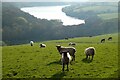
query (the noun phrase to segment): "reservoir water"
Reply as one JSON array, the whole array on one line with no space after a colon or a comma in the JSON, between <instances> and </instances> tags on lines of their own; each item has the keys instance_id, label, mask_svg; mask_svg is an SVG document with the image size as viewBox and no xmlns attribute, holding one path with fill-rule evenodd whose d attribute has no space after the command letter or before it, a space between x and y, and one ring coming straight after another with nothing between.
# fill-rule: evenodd
<instances>
[{"instance_id":1,"label":"reservoir water","mask_svg":"<svg viewBox=\"0 0 120 80\"><path fill-rule=\"evenodd\" d=\"M33 7L29 7L21 8L21 10L30 14L34 16L35 17L42 19L52 20L57 19L62 21L63 23L63 25L74 25L85 24L85 21L83 20L78 19L68 16L63 12L62 13L62 8L66 7L64 6L68 6L70 5L66 5L62 6L43 6Z\"/></svg>"}]
</instances>

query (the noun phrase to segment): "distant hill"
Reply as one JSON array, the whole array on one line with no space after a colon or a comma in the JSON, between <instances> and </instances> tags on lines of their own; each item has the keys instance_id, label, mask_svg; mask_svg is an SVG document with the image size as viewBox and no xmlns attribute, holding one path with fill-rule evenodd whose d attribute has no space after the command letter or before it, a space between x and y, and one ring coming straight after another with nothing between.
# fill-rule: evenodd
<instances>
[{"instance_id":1,"label":"distant hill","mask_svg":"<svg viewBox=\"0 0 120 80\"><path fill-rule=\"evenodd\" d=\"M57 26L62 26L62 24L60 22L56 21L52 20L54 21L49 21L45 19L38 19L35 17L29 14L22 11L18 8L14 6L11 4L7 3L3 3L2 8L3 12L2 10L3 16L2 14L3 19L2 17L3 25L2 23L3 29L3 41L4 41L9 44L14 44L25 43L29 41L29 40L33 40L38 41L52 39L57 39L55 35L54 36L55 32L54 31ZM52 35L51 37L47 37L50 35Z\"/></svg>"},{"instance_id":2,"label":"distant hill","mask_svg":"<svg viewBox=\"0 0 120 80\"><path fill-rule=\"evenodd\" d=\"M90 36L92 36L109 33L113 33L117 32L118 28L117 18L113 18L105 20L100 18L101 15L98 16L97 13L92 12L94 11L90 11L84 12L85 11L79 12L80 8L78 5L78 4L75 3L74 6L68 7L63 9L63 10L67 15L82 19L85 19L86 22L85 25L80 25L74 26L76 25L70 26L63 26L61 21L57 20L51 20L49 21L45 19L38 19L35 17L31 15L20 10L20 7L16 6L16 3L3 3L2 6L2 14L3 12L2 19L2 27L1 32L2 30L2 36L4 44L10 45L17 44L27 43L31 40L36 41L42 41L58 39L63 39L67 37L69 38L72 37ZM22 4L27 4L28 3L19 3L19 5L21 4L23 7L24 5ZM36 3L36 5L39 4L41 3ZM31 3L32 4L35 6L35 4ZM85 4L88 5L90 4ZM82 18L81 16L82 14ZM74 11L76 12L73 12Z\"/></svg>"},{"instance_id":3,"label":"distant hill","mask_svg":"<svg viewBox=\"0 0 120 80\"><path fill-rule=\"evenodd\" d=\"M84 4L80 3L75 3L72 5L71 3L71 6L65 7L63 10L67 15L72 16L78 18L82 18L86 19L91 15L97 15L97 16L101 14L105 14L116 13L118 12L118 3L103 2L90 2L92 3L89 2L87 3L82 3Z\"/></svg>"},{"instance_id":4,"label":"distant hill","mask_svg":"<svg viewBox=\"0 0 120 80\"><path fill-rule=\"evenodd\" d=\"M23 7L28 7L41 6L52 6L65 5L69 3L61 2L13 2L15 3L10 3L13 5L20 8Z\"/></svg>"},{"instance_id":5,"label":"distant hill","mask_svg":"<svg viewBox=\"0 0 120 80\"><path fill-rule=\"evenodd\" d=\"M86 22L87 23L83 26L87 26L86 27L90 29L88 30L87 30L92 36L94 33L99 34L111 33L119 31L118 30L118 3L102 2L89 2L87 3L75 3L72 5L71 3L71 6L66 7L62 9L64 13L65 11L66 15L77 18L82 19L84 19Z\"/></svg>"}]
</instances>

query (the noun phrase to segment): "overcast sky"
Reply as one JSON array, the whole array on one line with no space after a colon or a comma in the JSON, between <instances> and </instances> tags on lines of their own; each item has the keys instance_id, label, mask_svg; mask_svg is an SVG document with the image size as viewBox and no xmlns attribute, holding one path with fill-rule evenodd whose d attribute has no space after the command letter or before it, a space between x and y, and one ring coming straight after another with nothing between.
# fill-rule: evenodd
<instances>
[{"instance_id":1,"label":"overcast sky","mask_svg":"<svg viewBox=\"0 0 120 80\"><path fill-rule=\"evenodd\" d=\"M40 2L62 2L60 1L65 2L72 2L81 1L79 2L83 1L81 2L87 1L89 0L2 0L2 2L13 2L17 1L22 2L37 2L35 1Z\"/></svg>"},{"instance_id":2,"label":"overcast sky","mask_svg":"<svg viewBox=\"0 0 120 80\"><path fill-rule=\"evenodd\" d=\"M120 1L120 0L0 0L0 1L5 2L87 2L85 1L94 2L116 2Z\"/></svg>"}]
</instances>

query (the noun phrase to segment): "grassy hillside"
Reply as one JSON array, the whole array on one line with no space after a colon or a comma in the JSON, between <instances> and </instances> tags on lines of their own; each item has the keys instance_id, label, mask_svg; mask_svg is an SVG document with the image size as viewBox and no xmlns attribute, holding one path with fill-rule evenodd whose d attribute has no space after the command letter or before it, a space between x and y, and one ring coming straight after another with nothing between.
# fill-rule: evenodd
<instances>
[{"instance_id":1,"label":"grassy hillside","mask_svg":"<svg viewBox=\"0 0 120 80\"><path fill-rule=\"evenodd\" d=\"M118 13L107 13L103 14L99 14L98 16L102 18L103 19L109 19L118 18Z\"/></svg>"},{"instance_id":2,"label":"grassy hillside","mask_svg":"<svg viewBox=\"0 0 120 80\"><path fill-rule=\"evenodd\" d=\"M2 47L0 47L0 80L2 77Z\"/></svg>"},{"instance_id":3,"label":"grassy hillside","mask_svg":"<svg viewBox=\"0 0 120 80\"><path fill-rule=\"evenodd\" d=\"M83 14L81 17L81 19L84 14L83 12L87 12L87 14L92 15L89 13L93 12L92 13L94 16L95 14L101 18L102 19L111 19L118 18L118 4L116 3L100 3L102 4L96 3L91 3L91 6L90 4L84 5L86 4L82 5L78 5L74 6L76 5L72 6L66 7L66 10L65 7L63 11L70 16L77 17L79 18L80 17L75 15L78 13L81 14L79 15ZM85 16L87 17L89 16L86 16L86 13Z\"/></svg>"},{"instance_id":4,"label":"grassy hillside","mask_svg":"<svg viewBox=\"0 0 120 80\"><path fill-rule=\"evenodd\" d=\"M116 34L110 34L106 35L103 35L91 37L82 37L74 38L67 40L57 40L41 42L44 43L48 46L45 48L39 48L39 43L34 43L36 44L32 47L28 44L12 46L5 46L3 47L2 58L2 64L3 78L117 78L118 66L118 35ZM62 72L62 66L59 61L59 60L61 56L58 52L55 46L59 44L60 45L64 46L68 46L69 41L70 42L76 42L77 44L75 47L77 51L76 54L76 61L71 64L73 65L69 65L69 71ZM85 48L90 47L88 46L92 46L96 48L96 53L93 61L86 61L84 52ZM106 38L106 39L110 36L114 37L112 41L107 41L104 43L100 43L100 41L102 38Z\"/></svg>"},{"instance_id":5,"label":"grassy hillside","mask_svg":"<svg viewBox=\"0 0 120 80\"><path fill-rule=\"evenodd\" d=\"M74 12L83 12L81 11L88 12L90 11L98 14L96 15L100 17L103 19L109 19L118 18L118 14L117 10L118 12L117 8L117 4L116 7L113 3L112 5L95 5L97 6L94 5L90 6L92 5L88 6L84 6L80 7L76 6L75 9L71 10Z\"/></svg>"},{"instance_id":6,"label":"grassy hillside","mask_svg":"<svg viewBox=\"0 0 120 80\"><path fill-rule=\"evenodd\" d=\"M82 10L87 11L102 12L105 11L116 10L117 12L117 10L116 6L86 6L88 7L83 7Z\"/></svg>"}]
</instances>

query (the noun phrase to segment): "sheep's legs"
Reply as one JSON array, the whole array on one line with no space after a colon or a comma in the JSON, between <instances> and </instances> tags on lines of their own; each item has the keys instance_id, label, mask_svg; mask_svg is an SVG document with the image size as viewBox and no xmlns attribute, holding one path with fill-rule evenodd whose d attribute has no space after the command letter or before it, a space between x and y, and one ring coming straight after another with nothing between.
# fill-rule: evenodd
<instances>
[{"instance_id":1,"label":"sheep's legs","mask_svg":"<svg viewBox=\"0 0 120 80\"><path fill-rule=\"evenodd\" d=\"M92 59L90 60L93 60L94 56L95 55L92 55Z\"/></svg>"},{"instance_id":2,"label":"sheep's legs","mask_svg":"<svg viewBox=\"0 0 120 80\"><path fill-rule=\"evenodd\" d=\"M68 64L67 62L67 71L69 71Z\"/></svg>"},{"instance_id":3,"label":"sheep's legs","mask_svg":"<svg viewBox=\"0 0 120 80\"><path fill-rule=\"evenodd\" d=\"M86 60L88 57L88 55L86 55Z\"/></svg>"},{"instance_id":4,"label":"sheep's legs","mask_svg":"<svg viewBox=\"0 0 120 80\"><path fill-rule=\"evenodd\" d=\"M65 65L63 63L62 66L63 64L62 71L64 71L64 69Z\"/></svg>"},{"instance_id":5,"label":"sheep's legs","mask_svg":"<svg viewBox=\"0 0 120 80\"><path fill-rule=\"evenodd\" d=\"M75 62L75 55L73 55L73 59Z\"/></svg>"},{"instance_id":6,"label":"sheep's legs","mask_svg":"<svg viewBox=\"0 0 120 80\"><path fill-rule=\"evenodd\" d=\"M73 61L75 61L75 55L73 55L72 60Z\"/></svg>"},{"instance_id":7,"label":"sheep's legs","mask_svg":"<svg viewBox=\"0 0 120 80\"><path fill-rule=\"evenodd\" d=\"M64 69L65 65L63 63L62 71L64 71ZM69 71L69 68L67 63L67 71Z\"/></svg>"}]
</instances>

